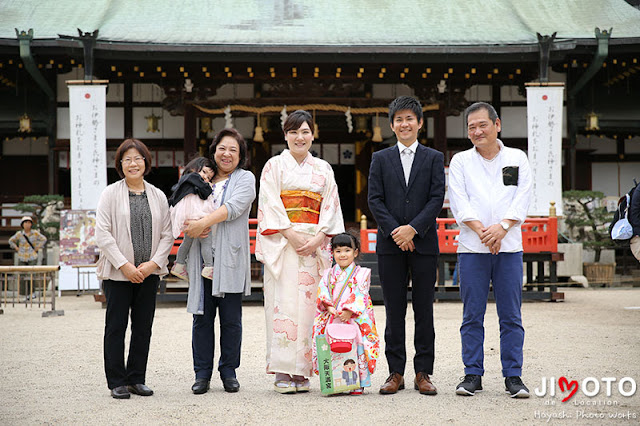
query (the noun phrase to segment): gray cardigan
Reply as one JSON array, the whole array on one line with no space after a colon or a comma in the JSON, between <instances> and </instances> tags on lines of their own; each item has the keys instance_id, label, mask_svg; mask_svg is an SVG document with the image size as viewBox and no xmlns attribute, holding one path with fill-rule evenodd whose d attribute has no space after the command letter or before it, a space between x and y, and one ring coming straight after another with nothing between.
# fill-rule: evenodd
<instances>
[{"instance_id":1,"label":"gray cardigan","mask_svg":"<svg viewBox=\"0 0 640 426\"><path fill-rule=\"evenodd\" d=\"M227 219L218 224L212 248L203 247L203 249L214 249L213 296L224 297L224 293L243 293L250 296L251 291L249 234L248 221L251 206L256 197L255 178L252 172L237 168L230 176L228 185L222 197L222 205L226 206L228 213ZM189 277L189 286L187 306L187 312L200 315L204 313L204 293L203 278L201 277L202 261L200 253L200 239L195 239L190 249L187 264L187 269Z\"/></svg>"}]
</instances>

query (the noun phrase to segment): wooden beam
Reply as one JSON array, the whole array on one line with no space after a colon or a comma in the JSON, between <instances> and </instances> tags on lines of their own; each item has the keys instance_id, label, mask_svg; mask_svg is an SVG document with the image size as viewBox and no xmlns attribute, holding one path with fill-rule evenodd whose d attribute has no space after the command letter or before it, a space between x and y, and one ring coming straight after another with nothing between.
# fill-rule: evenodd
<instances>
[{"instance_id":1,"label":"wooden beam","mask_svg":"<svg viewBox=\"0 0 640 426\"><path fill-rule=\"evenodd\" d=\"M448 149L447 145L446 124L446 111L443 105L438 111L434 119L434 148L446 154Z\"/></svg>"},{"instance_id":2,"label":"wooden beam","mask_svg":"<svg viewBox=\"0 0 640 426\"><path fill-rule=\"evenodd\" d=\"M184 107L184 159L186 164L192 157L198 153L197 140L197 126L195 108L187 102Z\"/></svg>"},{"instance_id":3,"label":"wooden beam","mask_svg":"<svg viewBox=\"0 0 640 426\"><path fill-rule=\"evenodd\" d=\"M125 138L132 137L133 133L133 81L125 81L124 86L124 134Z\"/></svg>"}]
</instances>

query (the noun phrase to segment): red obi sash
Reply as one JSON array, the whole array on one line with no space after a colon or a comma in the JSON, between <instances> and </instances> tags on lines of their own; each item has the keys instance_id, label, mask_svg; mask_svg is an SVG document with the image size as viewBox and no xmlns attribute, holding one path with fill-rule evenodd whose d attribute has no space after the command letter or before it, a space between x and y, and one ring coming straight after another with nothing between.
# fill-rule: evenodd
<instances>
[{"instance_id":1,"label":"red obi sash","mask_svg":"<svg viewBox=\"0 0 640 426\"><path fill-rule=\"evenodd\" d=\"M322 197L321 195L310 191L294 190L281 191L281 198L289 219L293 223L305 223L318 224Z\"/></svg>"}]
</instances>

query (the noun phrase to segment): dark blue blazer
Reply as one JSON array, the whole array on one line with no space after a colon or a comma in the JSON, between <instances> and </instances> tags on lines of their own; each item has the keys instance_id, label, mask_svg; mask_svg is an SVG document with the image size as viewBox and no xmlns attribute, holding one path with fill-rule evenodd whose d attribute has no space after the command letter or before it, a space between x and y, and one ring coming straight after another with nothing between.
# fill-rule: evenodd
<instances>
[{"instance_id":1,"label":"dark blue blazer","mask_svg":"<svg viewBox=\"0 0 640 426\"><path fill-rule=\"evenodd\" d=\"M406 183L397 145L373 153L368 183L368 204L378 226L376 254L399 254L403 251L397 246L390 234L397 226L409 224L418 232L413 240L418 254L435 255L439 254L436 219L442 208L445 190L444 157L441 152L419 144L413 162L408 185Z\"/></svg>"}]
</instances>

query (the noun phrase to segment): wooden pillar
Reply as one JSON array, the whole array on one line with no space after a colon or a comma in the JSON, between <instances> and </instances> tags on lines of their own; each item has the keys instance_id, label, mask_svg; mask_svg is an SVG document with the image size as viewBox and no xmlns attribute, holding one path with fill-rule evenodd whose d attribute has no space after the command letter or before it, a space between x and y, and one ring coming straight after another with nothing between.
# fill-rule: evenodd
<instances>
[{"instance_id":1,"label":"wooden pillar","mask_svg":"<svg viewBox=\"0 0 640 426\"><path fill-rule=\"evenodd\" d=\"M619 162L620 160L624 160L625 156L625 136L623 135L614 135L614 138L616 142L616 149ZM622 188L620 194L624 194L626 189Z\"/></svg>"},{"instance_id":2,"label":"wooden pillar","mask_svg":"<svg viewBox=\"0 0 640 426\"><path fill-rule=\"evenodd\" d=\"M197 122L194 107L189 103L185 103L184 110L184 153L185 157L184 160L185 164L198 153L197 138Z\"/></svg>"},{"instance_id":3,"label":"wooden pillar","mask_svg":"<svg viewBox=\"0 0 640 426\"><path fill-rule=\"evenodd\" d=\"M48 107L47 129L48 149L48 194L58 194L59 187L58 180L58 176L59 172L58 167L58 153L55 149L57 138L57 103L54 97L54 99L49 100Z\"/></svg>"},{"instance_id":4,"label":"wooden pillar","mask_svg":"<svg viewBox=\"0 0 640 426\"><path fill-rule=\"evenodd\" d=\"M358 141L356 144L356 150L355 169L356 173L355 177L356 181L355 208L355 221L359 221L363 214L366 215L371 216L368 206L368 178L373 149L373 142L369 141Z\"/></svg>"},{"instance_id":5,"label":"wooden pillar","mask_svg":"<svg viewBox=\"0 0 640 426\"><path fill-rule=\"evenodd\" d=\"M497 84L493 84L492 87L492 101L491 103L498 115L498 117L501 117L501 86Z\"/></svg>"},{"instance_id":6,"label":"wooden pillar","mask_svg":"<svg viewBox=\"0 0 640 426\"><path fill-rule=\"evenodd\" d=\"M440 107L434 118L434 148L444 153L446 160L448 147L447 147L446 124L446 111L444 105L440 103Z\"/></svg>"},{"instance_id":7,"label":"wooden pillar","mask_svg":"<svg viewBox=\"0 0 640 426\"><path fill-rule=\"evenodd\" d=\"M124 133L125 139L133 137L133 83L130 81L125 81L124 86Z\"/></svg>"}]
</instances>

